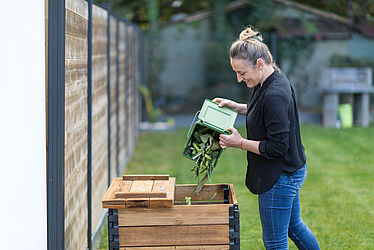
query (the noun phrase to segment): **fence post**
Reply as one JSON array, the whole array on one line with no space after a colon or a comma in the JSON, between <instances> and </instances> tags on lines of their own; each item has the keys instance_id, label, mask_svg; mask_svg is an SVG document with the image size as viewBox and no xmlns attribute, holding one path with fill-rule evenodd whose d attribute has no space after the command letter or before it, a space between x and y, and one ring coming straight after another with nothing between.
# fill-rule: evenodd
<instances>
[{"instance_id":1,"label":"fence post","mask_svg":"<svg viewBox=\"0 0 374 250\"><path fill-rule=\"evenodd\" d=\"M65 71L65 0L49 0L48 5L48 107L47 105L48 113L48 139L47 146L48 144L47 199L47 241L48 249L64 249L64 206L65 180L64 176L65 160Z\"/></svg>"},{"instance_id":2,"label":"fence post","mask_svg":"<svg viewBox=\"0 0 374 250\"><path fill-rule=\"evenodd\" d=\"M125 141L124 139L125 146L125 159L127 159L129 158L128 141L129 143L128 137L129 133L128 132L128 104L127 106L128 98L128 85L129 81L128 68L129 58L128 35L127 28L128 24L129 23L125 22L124 29L124 33L125 41L124 39L125 47L125 64L124 68L125 76L125 103L124 101L125 108Z\"/></svg>"},{"instance_id":3,"label":"fence post","mask_svg":"<svg viewBox=\"0 0 374 250\"><path fill-rule=\"evenodd\" d=\"M88 85L87 92L88 118L88 125L87 130L88 134L87 139L88 150L87 163L87 207L88 211L87 222L87 241L88 245L87 248L90 249L92 248L91 234L92 228L92 0L87 0L88 4L88 19L87 42L88 53L87 64L87 83Z\"/></svg>"},{"instance_id":4,"label":"fence post","mask_svg":"<svg viewBox=\"0 0 374 250\"><path fill-rule=\"evenodd\" d=\"M116 19L116 89L116 138L116 175L118 176L120 175L119 170L119 122L119 17L115 15Z\"/></svg>"},{"instance_id":5,"label":"fence post","mask_svg":"<svg viewBox=\"0 0 374 250\"><path fill-rule=\"evenodd\" d=\"M132 143L131 151L132 153L135 147L135 126L136 106L136 84L137 78L136 80L137 62L137 53L136 55L137 48L136 31L136 27L137 26L133 25L133 38L132 38L134 46L133 52L133 64L134 66L132 68L133 73L132 92L131 91L132 97L132 113L131 117L132 117L131 125L132 135L132 139L131 137Z\"/></svg>"},{"instance_id":6,"label":"fence post","mask_svg":"<svg viewBox=\"0 0 374 250\"><path fill-rule=\"evenodd\" d=\"M141 97L139 91L139 85L141 84L142 78L142 67L141 69L142 63L142 54L141 52L143 48L142 45L142 35L141 31L138 26L138 49L137 54L138 58L138 62L137 64L138 70L137 74L138 78L136 86L138 86L136 88L137 106L136 104L137 111L136 109L137 114L136 127L136 136L135 141L137 141L139 134L139 125L141 117Z\"/></svg>"},{"instance_id":7,"label":"fence post","mask_svg":"<svg viewBox=\"0 0 374 250\"><path fill-rule=\"evenodd\" d=\"M110 66L111 68L110 59L111 61L110 54L110 48L111 44L110 33L110 6L111 5L107 4L103 6L107 9L108 14L107 15L107 104L108 102L107 109L107 123L108 129L107 146L108 160L107 158L108 170L108 187L110 186L111 182L111 123L110 125L111 116L110 118L111 112L111 94L110 87L111 73Z\"/></svg>"}]
</instances>

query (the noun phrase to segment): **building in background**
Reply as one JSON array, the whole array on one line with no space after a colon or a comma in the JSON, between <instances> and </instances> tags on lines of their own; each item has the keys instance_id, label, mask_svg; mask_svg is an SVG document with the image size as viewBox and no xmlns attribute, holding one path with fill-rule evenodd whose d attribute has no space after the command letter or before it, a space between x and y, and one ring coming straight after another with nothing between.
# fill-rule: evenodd
<instances>
[{"instance_id":1,"label":"building in background","mask_svg":"<svg viewBox=\"0 0 374 250\"><path fill-rule=\"evenodd\" d=\"M322 96L318 86L322 68L340 66L339 62L343 60L349 60L353 62L347 65L353 67L360 66L353 63L358 61L368 62L366 66L374 66L374 47L374 25L350 26L350 20L306 6L279 4L278 8L272 13L279 19L278 29L260 30L276 59L276 63L284 70L295 87L299 104L301 110L310 114L313 121L321 121ZM208 54L210 44L214 42L214 21L212 10L181 17L178 22L170 22L161 29L161 41L163 56L163 66L160 75L160 98L155 104L161 106L165 112L174 113L191 113L197 110L205 98L212 98L216 96L222 96L244 102L248 101L251 91L242 84L237 86L235 74L231 71L232 80L217 85L218 80L211 82L207 76L211 73L207 68L208 60L220 60L221 59ZM248 23L249 18L253 13L249 4L240 4L233 8L226 8L226 15L231 41L237 38L238 34ZM226 48L227 64L230 71L228 49L230 42L228 42ZM371 112L374 113L374 108L371 104Z\"/></svg>"}]
</instances>

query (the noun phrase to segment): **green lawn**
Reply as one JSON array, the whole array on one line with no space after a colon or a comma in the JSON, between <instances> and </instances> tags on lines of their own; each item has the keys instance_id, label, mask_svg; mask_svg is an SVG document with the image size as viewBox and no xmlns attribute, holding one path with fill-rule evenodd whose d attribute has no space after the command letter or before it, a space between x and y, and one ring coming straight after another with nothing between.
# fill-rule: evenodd
<instances>
[{"instance_id":1,"label":"green lawn","mask_svg":"<svg viewBox=\"0 0 374 250\"><path fill-rule=\"evenodd\" d=\"M345 130L330 129L309 125L302 125L302 137L308 160L308 177L300 193L301 199L302 218L316 235L322 249L374 249L374 127L345 129ZM186 135L187 129L179 129L172 132L150 133L141 133L133 156L127 167L126 174L168 174L176 177L177 184L196 183L192 172L193 162L183 157L182 152L187 139ZM244 185L246 168L246 161L245 152L238 149L229 148L223 153L213 174L213 183L233 183L235 188L240 210L241 236L241 249L264 249L261 237L261 228L258 211L257 196L250 193ZM107 248L107 241L105 233L100 244L102 249ZM290 249L297 249L290 240ZM240 128L241 135L245 135L244 128Z\"/></svg>"}]
</instances>

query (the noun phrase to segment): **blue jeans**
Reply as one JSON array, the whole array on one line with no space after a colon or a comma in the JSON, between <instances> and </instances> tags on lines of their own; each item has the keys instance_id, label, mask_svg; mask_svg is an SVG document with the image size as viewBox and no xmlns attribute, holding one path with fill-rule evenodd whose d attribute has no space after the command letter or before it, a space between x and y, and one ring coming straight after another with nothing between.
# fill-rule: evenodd
<instances>
[{"instance_id":1,"label":"blue jeans","mask_svg":"<svg viewBox=\"0 0 374 250\"><path fill-rule=\"evenodd\" d=\"M313 233L302 220L300 214L300 209L299 190L304 182L307 174L307 169L306 165L297 171L291 176L282 174L276 184L268 191L258 196L259 202L259 209L263 233L263 241L266 249L288 249L288 237L290 237L298 248L299 249L320 249L316 238Z\"/></svg>"}]
</instances>

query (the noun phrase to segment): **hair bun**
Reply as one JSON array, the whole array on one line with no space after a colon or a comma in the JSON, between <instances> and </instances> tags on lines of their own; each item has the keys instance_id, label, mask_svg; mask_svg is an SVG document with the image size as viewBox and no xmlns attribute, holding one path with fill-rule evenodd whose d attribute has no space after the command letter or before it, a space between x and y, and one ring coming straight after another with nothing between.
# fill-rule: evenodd
<instances>
[{"instance_id":1,"label":"hair bun","mask_svg":"<svg viewBox=\"0 0 374 250\"><path fill-rule=\"evenodd\" d=\"M247 27L241 32L239 36L239 40L244 41L248 41L252 38L257 40L261 42L263 41L263 39L261 33L254 30L250 27Z\"/></svg>"}]
</instances>

